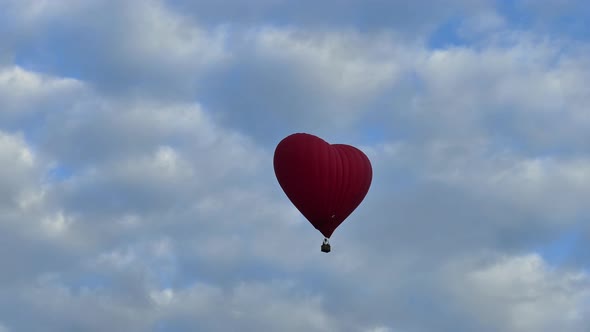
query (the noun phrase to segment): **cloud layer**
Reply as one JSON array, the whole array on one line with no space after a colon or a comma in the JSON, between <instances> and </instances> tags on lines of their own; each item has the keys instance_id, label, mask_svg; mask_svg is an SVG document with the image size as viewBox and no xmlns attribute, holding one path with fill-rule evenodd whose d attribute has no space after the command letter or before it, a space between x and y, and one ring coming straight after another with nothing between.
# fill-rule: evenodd
<instances>
[{"instance_id":1,"label":"cloud layer","mask_svg":"<svg viewBox=\"0 0 590 332\"><path fill-rule=\"evenodd\" d=\"M590 71L588 39L582 38L589 7L580 1L517 1L512 5L489 1L413 2L393 1L299 2L277 1L32 1L0 0L0 99L0 263L0 332L11 331L353 331L392 332L465 331L582 331L589 324L590 278L586 196L590 195L589 90L585 83ZM329 141L357 145L371 158L375 182L364 202L334 234L330 255L320 253L321 236L288 201L275 180L272 167L273 149L282 137L301 131L313 133Z\"/></svg>"}]
</instances>

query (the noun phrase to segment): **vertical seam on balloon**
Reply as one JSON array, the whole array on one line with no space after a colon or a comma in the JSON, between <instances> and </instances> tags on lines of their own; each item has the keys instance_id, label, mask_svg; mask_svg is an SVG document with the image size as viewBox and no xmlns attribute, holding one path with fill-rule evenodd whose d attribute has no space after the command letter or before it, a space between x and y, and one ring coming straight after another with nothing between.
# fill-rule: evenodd
<instances>
[{"instance_id":1,"label":"vertical seam on balloon","mask_svg":"<svg viewBox=\"0 0 590 332\"><path fill-rule=\"evenodd\" d=\"M335 173L335 179L334 183L338 186L338 190L335 191L333 204L330 212L332 216L338 213L337 211L340 204L341 197L342 191L342 182L343 162L337 145L333 145L333 150L336 156L338 165L340 166L340 172ZM330 227L333 228L333 221L330 217Z\"/></svg>"},{"instance_id":2,"label":"vertical seam on balloon","mask_svg":"<svg viewBox=\"0 0 590 332\"><path fill-rule=\"evenodd\" d=\"M322 185L322 189L327 195L322 196L322 207L321 211L325 214L330 211L327 211L327 207L329 207L330 195L329 196L330 185L329 176L331 172L330 164L329 151L330 145L326 142L322 142L321 146L322 146L320 157L328 159L326 160L321 159L320 165L323 165L321 174L320 179ZM326 221L327 216L323 214L322 219L322 224L326 224L325 219Z\"/></svg>"},{"instance_id":3,"label":"vertical seam on balloon","mask_svg":"<svg viewBox=\"0 0 590 332\"><path fill-rule=\"evenodd\" d=\"M330 209L330 217L337 214L337 209L339 202L339 198L340 200L339 194L341 193L343 166L342 158L341 158L339 150L335 147L333 145L331 150L335 156L335 171L333 177L333 184L332 203Z\"/></svg>"},{"instance_id":4,"label":"vertical seam on balloon","mask_svg":"<svg viewBox=\"0 0 590 332\"><path fill-rule=\"evenodd\" d=\"M360 192L359 191L362 187L362 182L358 180L358 176L353 183L353 186L349 185L350 194L354 207L349 206L348 210L347 211L347 219L356 207L359 197ZM359 155L357 154L359 153L352 153L353 151L356 152L354 147L346 149L350 152L351 159L350 161L352 165L357 165ZM361 169L359 169L360 173ZM358 175L362 174L364 173L361 173Z\"/></svg>"},{"instance_id":5,"label":"vertical seam on balloon","mask_svg":"<svg viewBox=\"0 0 590 332\"><path fill-rule=\"evenodd\" d=\"M327 234L332 232L332 215L334 215L334 207L336 203L338 190L337 190L339 171L335 164L334 155L337 152L333 145L328 143L325 147L327 151L326 155L328 159L327 166L329 171L325 179L327 186L327 204L324 211L326 212L325 219L323 223Z\"/></svg>"},{"instance_id":6,"label":"vertical seam on balloon","mask_svg":"<svg viewBox=\"0 0 590 332\"><path fill-rule=\"evenodd\" d=\"M339 211L341 204L342 206L343 195L345 176L345 170L346 170L344 158L342 154L342 152L340 148L337 149L338 155L340 168L339 179L338 177L339 187L337 201L334 208L334 212L335 214L339 214L338 209Z\"/></svg>"},{"instance_id":7,"label":"vertical seam on balloon","mask_svg":"<svg viewBox=\"0 0 590 332\"><path fill-rule=\"evenodd\" d=\"M317 146L311 150L314 152L313 159L314 163L314 168L313 166L315 173L313 179L321 178L322 172L321 163L319 159L321 156L321 149L317 148ZM322 226L321 220L317 220L322 218L321 217L314 213L314 223L319 226L320 229ZM318 198L316 194L316 199L322 199L320 195ZM320 144L319 142L313 141L317 143L314 144ZM315 209L315 211L317 214L317 209ZM320 202L315 202L316 204Z\"/></svg>"},{"instance_id":8,"label":"vertical seam on balloon","mask_svg":"<svg viewBox=\"0 0 590 332\"><path fill-rule=\"evenodd\" d=\"M328 218L328 222L331 228L332 217L336 212L336 208L338 201L338 195L340 191L338 187L340 181L341 166L339 162L339 156L337 148L332 145L330 147L330 165L334 171L331 175L330 201Z\"/></svg>"},{"instance_id":9,"label":"vertical seam on balloon","mask_svg":"<svg viewBox=\"0 0 590 332\"><path fill-rule=\"evenodd\" d=\"M351 171L350 159L346 149L338 149L342 154L343 168L342 177L343 181L340 199L339 202L339 214L340 214L339 218L333 221L334 223L338 220L343 223L343 217L346 213L346 211L342 211L342 208L346 206L345 204L345 200L349 195Z\"/></svg>"},{"instance_id":10,"label":"vertical seam on balloon","mask_svg":"<svg viewBox=\"0 0 590 332\"><path fill-rule=\"evenodd\" d=\"M335 148L331 145L327 146L328 151L327 155L329 159L328 167L331 171L328 175L328 203L326 211L328 220L331 220L331 218L334 213L334 209L335 203L337 198L336 195L338 191L336 190L338 173L338 166L335 162L335 158L334 156L336 153Z\"/></svg>"}]
</instances>

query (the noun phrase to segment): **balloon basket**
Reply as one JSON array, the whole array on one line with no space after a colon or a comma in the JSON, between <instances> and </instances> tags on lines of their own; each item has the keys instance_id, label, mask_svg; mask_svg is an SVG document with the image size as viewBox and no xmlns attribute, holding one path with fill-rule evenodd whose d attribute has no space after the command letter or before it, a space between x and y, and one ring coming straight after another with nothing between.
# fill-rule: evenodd
<instances>
[{"instance_id":1,"label":"balloon basket","mask_svg":"<svg viewBox=\"0 0 590 332\"><path fill-rule=\"evenodd\" d=\"M321 246L321 251L325 253L329 253L331 250L331 246L327 238L325 238L324 241Z\"/></svg>"}]
</instances>

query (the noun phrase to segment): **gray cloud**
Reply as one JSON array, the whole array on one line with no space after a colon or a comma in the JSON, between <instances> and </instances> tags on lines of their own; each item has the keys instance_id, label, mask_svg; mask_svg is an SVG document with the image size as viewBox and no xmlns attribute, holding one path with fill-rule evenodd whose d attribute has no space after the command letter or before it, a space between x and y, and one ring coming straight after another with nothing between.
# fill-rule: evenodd
<instances>
[{"instance_id":1,"label":"gray cloud","mask_svg":"<svg viewBox=\"0 0 590 332\"><path fill-rule=\"evenodd\" d=\"M207 81L207 86L199 94L205 105L222 113L220 121L236 128L250 132L258 139L278 141L287 128L292 131L304 130L329 134L348 129L373 110L374 100L395 84L412 54L402 47L398 47L394 36L385 34L370 38L354 33L319 33L297 29L264 28L252 30L242 36L244 46L236 52L239 56L231 67Z\"/></svg>"},{"instance_id":2,"label":"gray cloud","mask_svg":"<svg viewBox=\"0 0 590 332\"><path fill-rule=\"evenodd\" d=\"M234 1L204 1L194 2L179 0L166 1L174 8L195 17L199 22L211 25L229 22L236 22L243 25L253 25L270 23L280 25L302 25L317 28L339 28L343 27L369 31L385 29L395 29L406 33L412 38L422 36L436 28L438 24L456 15L471 13L485 9L490 5L485 1L414 1L410 3L403 1L389 1L373 0L361 2L355 1L326 1L319 4L312 1L301 1L296 4L288 1L280 0Z\"/></svg>"},{"instance_id":3,"label":"gray cloud","mask_svg":"<svg viewBox=\"0 0 590 332\"><path fill-rule=\"evenodd\" d=\"M116 95L137 93L173 98L182 97L194 89L195 78L210 66L223 62L227 55L224 49L224 29L204 30L188 22L181 16L169 10L158 1L90 1L78 3L65 0L48 3L9 1L12 14L23 19L19 21L10 20L8 28L23 32L14 48L16 60L26 66L43 71L84 79L106 92Z\"/></svg>"},{"instance_id":4,"label":"gray cloud","mask_svg":"<svg viewBox=\"0 0 590 332\"><path fill-rule=\"evenodd\" d=\"M460 300L466 304L470 312L487 324L489 330L524 331L550 331L557 328L567 331L581 331L588 323L587 318L589 289L588 276L577 271L553 271L537 254L512 257L497 257L492 261L474 261L461 263L470 266L470 271L461 277L455 279L453 287Z\"/></svg>"}]
</instances>

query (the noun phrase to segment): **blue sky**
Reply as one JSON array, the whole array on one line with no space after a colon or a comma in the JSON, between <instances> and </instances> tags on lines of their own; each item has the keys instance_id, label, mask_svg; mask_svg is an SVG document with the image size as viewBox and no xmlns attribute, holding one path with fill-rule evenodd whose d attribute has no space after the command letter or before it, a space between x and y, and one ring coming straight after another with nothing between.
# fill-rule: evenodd
<instances>
[{"instance_id":1,"label":"blue sky","mask_svg":"<svg viewBox=\"0 0 590 332\"><path fill-rule=\"evenodd\" d=\"M590 162L590 89L586 83L590 73L590 6L582 0L321 1L253 0L248 1L124 0L0 0L0 177L0 331L314 331L361 332L500 331L511 332L548 331L581 332L590 324L589 226ZM309 132L332 142L356 145L370 157L374 172L372 188L363 203L333 235L331 254L320 253L321 236L287 200L273 174L272 157L277 142L293 132Z\"/></svg>"}]
</instances>

